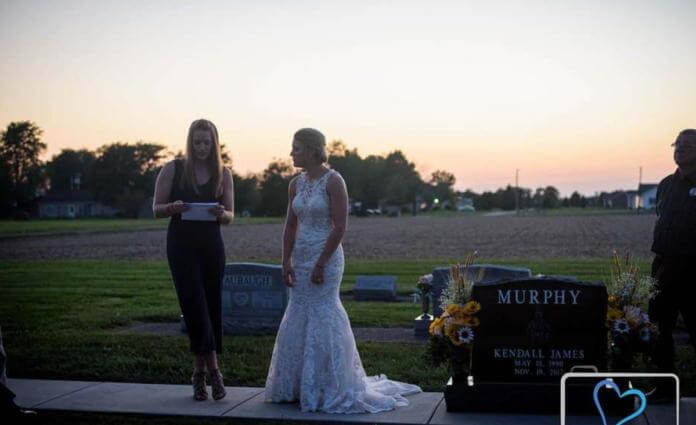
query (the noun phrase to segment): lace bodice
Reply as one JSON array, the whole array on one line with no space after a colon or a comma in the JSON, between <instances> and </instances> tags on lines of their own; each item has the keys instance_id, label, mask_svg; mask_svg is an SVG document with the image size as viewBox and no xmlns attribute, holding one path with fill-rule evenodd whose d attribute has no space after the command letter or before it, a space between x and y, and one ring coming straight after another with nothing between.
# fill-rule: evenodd
<instances>
[{"instance_id":1,"label":"lace bodice","mask_svg":"<svg viewBox=\"0 0 696 425\"><path fill-rule=\"evenodd\" d=\"M298 231L296 237L296 241L307 242L318 242L327 237L332 228L330 209L330 201L327 189L327 184L330 176L336 172L329 170L317 179L313 181L309 179L305 173L300 174L296 183L296 193L292 202L292 207L294 212L298 219Z\"/></svg>"}]
</instances>

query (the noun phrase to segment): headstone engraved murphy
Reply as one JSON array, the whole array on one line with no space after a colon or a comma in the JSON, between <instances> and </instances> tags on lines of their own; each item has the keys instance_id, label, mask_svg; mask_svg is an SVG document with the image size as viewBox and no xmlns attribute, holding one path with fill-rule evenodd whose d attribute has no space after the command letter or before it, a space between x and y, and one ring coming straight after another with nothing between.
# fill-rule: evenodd
<instances>
[{"instance_id":1,"label":"headstone engraved murphy","mask_svg":"<svg viewBox=\"0 0 696 425\"><path fill-rule=\"evenodd\" d=\"M480 320L473 346L472 365L473 386L467 385L467 377L455 376L446 389L445 394L448 410L466 410L547 413L558 412L561 376L573 367L592 365L601 370L606 370L607 335L606 330L607 296L606 287L601 283L591 283L547 277L475 283L471 297L481 303ZM577 412L595 410L591 397L569 408Z\"/></svg>"},{"instance_id":2,"label":"headstone engraved murphy","mask_svg":"<svg viewBox=\"0 0 696 425\"><path fill-rule=\"evenodd\" d=\"M281 266L253 263L230 263L225 266L225 273L222 288L222 298L223 308L222 312L224 333L233 335L271 333L277 330L288 302L288 289L282 280L282 270Z\"/></svg>"},{"instance_id":3,"label":"headstone engraved murphy","mask_svg":"<svg viewBox=\"0 0 696 425\"><path fill-rule=\"evenodd\" d=\"M475 286L473 296L485 307L478 315L482 322L476 331L484 337L475 341L473 356L473 369L477 379L509 381L521 378L528 382L555 382L574 365L593 365L604 369L606 362L606 288L601 284L584 283L572 280L549 278L483 283Z\"/></svg>"}]
</instances>

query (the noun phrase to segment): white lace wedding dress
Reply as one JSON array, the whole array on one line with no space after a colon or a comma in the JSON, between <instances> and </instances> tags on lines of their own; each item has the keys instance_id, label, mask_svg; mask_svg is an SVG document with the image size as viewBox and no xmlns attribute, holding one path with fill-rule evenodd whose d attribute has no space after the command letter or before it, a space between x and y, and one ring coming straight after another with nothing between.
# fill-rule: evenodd
<instances>
[{"instance_id":1,"label":"white lace wedding dress","mask_svg":"<svg viewBox=\"0 0 696 425\"><path fill-rule=\"evenodd\" d=\"M296 279L295 286L290 289L289 302L277 334L265 389L265 399L269 402L299 402L302 411L320 411L330 413L374 413L409 404L403 396L421 392L418 386L389 380L383 375L367 377L361 363L348 317L339 298L339 289L344 267L343 251L340 244L325 267L323 284L315 284L310 281L312 270L323 249L332 227L329 210L329 200L326 187L329 178L336 171L330 170L315 181L310 181L303 172L296 182L296 194L292 202L292 207L299 220L292 261Z\"/></svg>"}]
</instances>

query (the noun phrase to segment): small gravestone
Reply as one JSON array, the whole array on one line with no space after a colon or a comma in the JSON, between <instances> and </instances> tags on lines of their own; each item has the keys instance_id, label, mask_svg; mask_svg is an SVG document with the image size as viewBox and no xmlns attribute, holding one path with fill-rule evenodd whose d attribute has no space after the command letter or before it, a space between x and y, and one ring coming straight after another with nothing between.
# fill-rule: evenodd
<instances>
[{"instance_id":1,"label":"small gravestone","mask_svg":"<svg viewBox=\"0 0 696 425\"><path fill-rule=\"evenodd\" d=\"M484 264L474 264L467 267L467 277L473 280L474 283L487 283L505 279L528 278L532 276L530 269L526 268ZM443 313L440 307L440 298L444 289L448 286L450 270L449 267L438 267L433 270L432 289L433 316L437 318Z\"/></svg>"},{"instance_id":2,"label":"small gravestone","mask_svg":"<svg viewBox=\"0 0 696 425\"><path fill-rule=\"evenodd\" d=\"M429 338L429 328L433 320L433 316L427 313L419 316L414 319L414 333L415 337L422 338Z\"/></svg>"},{"instance_id":3,"label":"small gravestone","mask_svg":"<svg viewBox=\"0 0 696 425\"><path fill-rule=\"evenodd\" d=\"M573 367L592 365L599 370L606 370L607 333L606 329L607 299L606 287L601 283L588 283L570 279L537 277L526 279L502 280L474 285L472 298L481 304L481 310L477 315L481 324L475 328L471 368L474 386L469 385L467 376L455 376L444 392L448 411L470 410L502 412L557 413L560 405L560 378ZM574 398L569 410L578 413L595 412L591 389L575 388L584 396Z\"/></svg>"},{"instance_id":4,"label":"small gravestone","mask_svg":"<svg viewBox=\"0 0 696 425\"><path fill-rule=\"evenodd\" d=\"M397 281L397 276L358 276L356 279L356 283L353 291L355 300L364 301L392 301L396 300Z\"/></svg>"},{"instance_id":5,"label":"small gravestone","mask_svg":"<svg viewBox=\"0 0 696 425\"><path fill-rule=\"evenodd\" d=\"M282 279L282 270L281 266L253 263L230 263L225 266L225 273L222 288L222 304L223 330L225 334L241 335L271 333L277 330L288 302L288 289Z\"/></svg>"}]
</instances>

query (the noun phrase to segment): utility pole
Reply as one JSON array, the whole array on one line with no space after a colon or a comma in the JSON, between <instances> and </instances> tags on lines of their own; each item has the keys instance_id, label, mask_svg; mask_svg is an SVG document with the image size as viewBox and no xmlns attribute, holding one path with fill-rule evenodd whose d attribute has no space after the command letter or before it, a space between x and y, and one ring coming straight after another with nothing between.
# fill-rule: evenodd
<instances>
[{"instance_id":1,"label":"utility pole","mask_svg":"<svg viewBox=\"0 0 696 425\"><path fill-rule=\"evenodd\" d=\"M642 200L640 192L640 187L642 183L642 166L639 166L639 178L637 192L636 209L639 214L640 212L640 208L642 208Z\"/></svg>"},{"instance_id":2,"label":"utility pole","mask_svg":"<svg viewBox=\"0 0 696 425\"><path fill-rule=\"evenodd\" d=\"M515 180L515 209L516 215L519 215L519 181L518 183L519 177L519 169L516 169Z\"/></svg>"}]
</instances>

